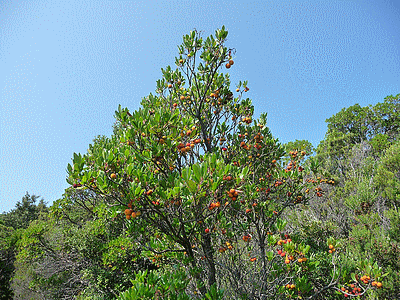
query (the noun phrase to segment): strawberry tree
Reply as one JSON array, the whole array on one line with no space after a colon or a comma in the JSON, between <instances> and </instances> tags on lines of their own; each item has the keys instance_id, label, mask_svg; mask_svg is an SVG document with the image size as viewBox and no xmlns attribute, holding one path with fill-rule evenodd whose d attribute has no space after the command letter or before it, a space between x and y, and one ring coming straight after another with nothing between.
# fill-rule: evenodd
<instances>
[{"instance_id":1,"label":"strawberry tree","mask_svg":"<svg viewBox=\"0 0 400 300\"><path fill-rule=\"evenodd\" d=\"M126 217L126 227L135 242L153 262L168 271L172 264L181 264L190 278L188 289L192 298L205 296L208 290L217 287L224 290L226 298L261 299L283 297L301 297L317 295L306 277L317 264L308 253L309 247L285 235L285 222L280 218L286 209L305 203L311 195L323 195L317 181L305 176L312 173L300 164L306 152L293 151L289 162L281 163L285 151L266 126L266 113L254 120L251 100L245 97L249 89L247 81L240 82L232 93L229 75L223 71L234 66L234 50L225 46L228 32L223 27L205 40L195 30L183 37L174 69L169 66L162 70L163 78L157 81L156 91L143 99L140 108L133 112L120 106L116 112L116 124L113 136L109 139L103 139L90 146L86 155L74 154L72 165L68 165L68 182L76 188L90 189L104 197L109 205L109 213L116 217Z\"/></svg>"}]
</instances>

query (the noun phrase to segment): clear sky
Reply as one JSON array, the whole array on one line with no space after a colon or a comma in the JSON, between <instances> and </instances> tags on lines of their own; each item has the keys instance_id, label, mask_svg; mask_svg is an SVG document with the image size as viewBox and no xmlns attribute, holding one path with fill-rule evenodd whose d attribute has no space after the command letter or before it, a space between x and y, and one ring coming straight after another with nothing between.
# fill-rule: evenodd
<instances>
[{"instance_id":1,"label":"clear sky","mask_svg":"<svg viewBox=\"0 0 400 300\"><path fill-rule=\"evenodd\" d=\"M194 1L100 1L68 0L32 1L0 0L0 100L1 104L0 211L9 211L27 193L40 195L50 204L61 196L66 186L66 168L74 152L85 153L96 135L111 136L115 110L119 104L132 110L137 109L142 98L155 90L156 80L161 78L161 69L169 65L173 66L183 35L194 29L201 31L205 37L224 25L229 32L227 46L236 49L235 64L230 70L232 83L248 79L250 91L245 95L253 99L256 117L262 112L268 112L268 125L281 142L305 138L316 146L324 137L326 130L325 120L345 107L358 103L363 106L382 102L386 96L400 94L400 0L245 1Z\"/></svg>"}]
</instances>

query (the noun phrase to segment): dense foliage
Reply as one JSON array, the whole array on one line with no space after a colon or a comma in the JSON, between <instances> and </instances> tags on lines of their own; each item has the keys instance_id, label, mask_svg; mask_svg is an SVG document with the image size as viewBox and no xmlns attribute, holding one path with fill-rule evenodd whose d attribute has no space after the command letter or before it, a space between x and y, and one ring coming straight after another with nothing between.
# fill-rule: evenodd
<instances>
[{"instance_id":1,"label":"dense foliage","mask_svg":"<svg viewBox=\"0 0 400 300\"><path fill-rule=\"evenodd\" d=\"M163 78L157 81L156 94L145 97L140 108L134 111L119 107L112 137L97 137L84 155L74 153L73 162L68 167L68 181L72 186L48 210L42 202L35 206L36 196L28 197L12 211L1 215L1 275L7 278L2 297L8 300L14 293L14 299L183 299L338 299L353 297L364 299L400 299L400 242L399 238L400 162L399 126L400 122L400 95L386 97L383 103L366 107L355 105L345 109L328 119L328 133L315 150L309 141L292 141L282 146L266 126L266 113L255 120L251 100L245 97L249 91L248 82L242 81L232 92L229 75L223 71L234 67L234 50L225 47L227 31L223 28L204 40L195 30L184 37L174 71L170 66L162 70Z\"/></svg>"}]
</instances>

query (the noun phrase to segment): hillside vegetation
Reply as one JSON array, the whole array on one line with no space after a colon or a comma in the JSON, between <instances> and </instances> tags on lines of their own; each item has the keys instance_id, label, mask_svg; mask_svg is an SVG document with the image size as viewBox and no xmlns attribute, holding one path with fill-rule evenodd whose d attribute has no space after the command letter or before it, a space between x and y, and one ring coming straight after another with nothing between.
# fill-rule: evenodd
<instances>
[{"instance_id":1,"label":"hillside vegetation","mask_svg":"<svg viewBox=\"0 0 400 300\"><path fill-rule=\"evenodd\" d=\"M157 81L156 93L143 98L140 109L133 111L120 107L115 113L116 120L112 137L97 136L85 154L74 154L68 169L67 180L71 185L60 198L49 207L38 196L26 194L13 210L0 215L0 299L309 299L400 299L400 98L400 94L387 97L377 104L365 107L356 104L342 110L327 120L328 128L325 137L315 149L310 142L301 139L281 145L266 126L266 113L254 119L252 102L246 96L250 88L247 81L240 81L232 91L227 69L235 68L233 57L236 51L225 46L227 32L224 27L204 40L195 30L184 37L175 61L176 68L162 68L163 78Z\"/></svg>"}]
</instances>

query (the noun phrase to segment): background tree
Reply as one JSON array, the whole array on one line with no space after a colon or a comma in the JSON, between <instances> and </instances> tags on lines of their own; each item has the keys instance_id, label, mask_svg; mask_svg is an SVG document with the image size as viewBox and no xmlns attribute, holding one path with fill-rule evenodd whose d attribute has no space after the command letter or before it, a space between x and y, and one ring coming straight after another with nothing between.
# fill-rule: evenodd
<instances>
[{"instance_id":1,"label":"background tree","mask_svg":"<svg viewBox=\"0 0 400 300\"><path fill-rule=\"evenodd\" d=\"M41 196L31 195L27 192L25 196L21 199L23 200L17 202L16 207L9 212L0 215L0 221L4 226L11 227L15 229L26 228L28 227L30 222L39 218L41 214L46 214L47 210L46 204L43 199L38 200Z\"/></svg>"},{"instance_id":2,"label":"background tree","mask_svg":"<svg viewBox=\"0 0 400 300\"><path fill-rule=\"evenodd\" d=\"M28 191L21 201L17 202L16 207L9 212L3 212L0 216L0 295L0 299L10 299L13 297L14 293L10 285L15 269L15 262L16 246L24 229L28 227L31 221L33 221L44 215L47 211L46 204L42 198L37 204L37 200L41 196L29 195Z\"/></svg>"},{"instance_id":3,"label":"background tree","mask_svg":"<svg viewBox=\"0 0 400 300\"><path fill-rule=\"evenodd\" d=\"M385 281L384 289L380 289L376 295L370 290L366 291L370 300L379 297L387 299L399 297L397 290L399 246L397 239L393 236L393 232L398 232L398 206L391 201L396 201L397 171L398 170L396 152L398 132L392 122L396 123L396 112L400 108L396 97L388 96L384 102L363 109L357 105L344 110L327 120L329 129L324 140L318 145L316 158L311 158L310 161L316 161L320 164L319 172L334 184L325 189L325 193L322 201L316 197L310 200L306 211L298 210L287 216L295 230L316 250L321 247L327 235L334 237L342 243L342 251L347 254L343 263L348 273L357 271L361 266L360 262L364 260L374 261L381 267L388 271ZM360 114L366 117L362 122L359 118ZM320 182L327 180L321 176Z\"/></svg>"}]
</instances>

